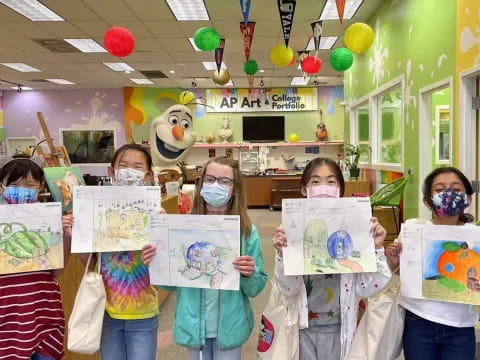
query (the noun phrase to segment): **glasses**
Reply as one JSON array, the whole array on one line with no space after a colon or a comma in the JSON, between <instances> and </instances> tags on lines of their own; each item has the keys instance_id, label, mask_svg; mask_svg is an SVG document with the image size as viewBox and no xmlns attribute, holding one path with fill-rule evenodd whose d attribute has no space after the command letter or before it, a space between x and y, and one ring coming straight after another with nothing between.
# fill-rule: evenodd
<instances>
[{"instance_id":1,"label":"glasses","mask_svg":"<svg viewBox=\"0 0 480 360\"><path fill-rule=\"evenodd\" d=\"M203 183L208 184L214 184L216 181L220 186L227 187L228 187L234 183L234 180L226 177L217 177L210 175L205 175L203 181Z\"/></svg>"}]
</instances>

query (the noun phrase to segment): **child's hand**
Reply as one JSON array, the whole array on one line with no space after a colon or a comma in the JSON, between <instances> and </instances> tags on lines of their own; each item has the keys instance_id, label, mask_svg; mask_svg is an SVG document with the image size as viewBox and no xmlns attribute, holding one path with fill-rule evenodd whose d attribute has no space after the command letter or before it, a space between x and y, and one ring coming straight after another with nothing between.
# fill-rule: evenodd
<instances>
[{"instance_id":1,"label":"child's hand","mask_svg":"<svg viewBox=\"0 0 480 360\"><path fill-rule=\"evenodd\" d=\"M385 252L385 256L386 255L391 268L391 269L396 270L399 266L400 259L400 255L402 251L402 243L400 242L394 242L388 246Z\"/></svg>"},{"instance_id":2,"label":"child's hand","mask_svg":"<svg viewBox=\"0 0 480 360\"><path fill-rule=\"evenodd\" d=\"M384 227L379 223L377 218L376 217L372 217L371 219L371 223L370 232L373 234L375 246L377 248L382 248L387 233Z\"/></svg>"},{"instance_id":3,"label":"child's hand","mask_svg":"<svg viewBox=\"0 0 480 360\"><path fill-rule=\"evenodd\" d=\"M253 274L255 267L255 263L253 257L245 255L246 256L239 256L233 263L235 269L239 270L240 274L244 276L245 277L249 277Z\"/></svg>"},{"instance_id":4,"label":"child's hand","mask_svg":"<svg viewBox=\"0 0 480 360\"><path fill-rule=\"evenodd\" d=\"M282 257L283 255L283 247L287 247L287 241L285 233L285 231L282 226L278 226L276 230L275 234L272 240L273 245L277 252L278 256Z\"/></svg>"},{"instance_id":5,"label":"child's hand","mask_svg":"<svg viewBox=\"0 0 480 360\"><path fill-rule=\"evenodd\" d=\"M156 247L151 244L146 244L142 249L142 255L141 257L144 264L148 266L151 262L153 258L156 254Z\"/></svg>"},{"instance_id":6,"label":"child's hand","mask_svg":"<svg viewBox=\"0 0 480 360\"><path fill-rule=\"evenodd\" d=\"M159 213L162 214L167 214L167 212L162 206Z\"/></svg>"},{"instance_id":7,"label":"child's hand","mask_svg":"<svg viewBox=\"0 0 480 360\"><path fill-rule=\"evenodd\" d=\"M65 238L71 239L72 233L72 228L74 219L72 214L70 214L62 216L62 220L63 234Z\"/></svg>"}]
</instances>

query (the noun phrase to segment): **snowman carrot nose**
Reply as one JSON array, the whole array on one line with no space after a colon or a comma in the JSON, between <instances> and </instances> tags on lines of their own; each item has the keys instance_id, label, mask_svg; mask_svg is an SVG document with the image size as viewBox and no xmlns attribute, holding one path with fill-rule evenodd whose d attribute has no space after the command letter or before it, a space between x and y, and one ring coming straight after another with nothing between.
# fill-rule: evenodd
<instances>
[{"instance_id":1,"label":"snowman carrot nose","mask_svg":"<svg viewBox=\"0 0 480 360\"><path fill-rule=\"evenodd\" d=\"M178 125L175 125L172 129L172 134L175 138L176 139L180 141L183 139L184 135L184 131L182 127Z\"/></svg>"}]
</instances>

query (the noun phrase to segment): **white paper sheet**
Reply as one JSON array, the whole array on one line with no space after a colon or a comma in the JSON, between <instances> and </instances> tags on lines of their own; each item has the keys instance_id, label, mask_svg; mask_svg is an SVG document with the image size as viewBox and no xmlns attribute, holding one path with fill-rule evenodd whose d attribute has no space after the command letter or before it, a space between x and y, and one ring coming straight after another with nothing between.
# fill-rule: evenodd
<instances>
[{"instance_id":1,"label":"white paper sheet","mask_svg":"<svg viewBox=\"0 0 480 360\"><path fill-rule=\"evenodd\" d=\"M240 217L236 215L156 215L151 217L150 242L156 246L157 252L150 265L150 280L152 284L184 287L211 288L229 290L239 290L240 274L233 266L233 262L240 254Z\"/></svg>"}]
</instances>

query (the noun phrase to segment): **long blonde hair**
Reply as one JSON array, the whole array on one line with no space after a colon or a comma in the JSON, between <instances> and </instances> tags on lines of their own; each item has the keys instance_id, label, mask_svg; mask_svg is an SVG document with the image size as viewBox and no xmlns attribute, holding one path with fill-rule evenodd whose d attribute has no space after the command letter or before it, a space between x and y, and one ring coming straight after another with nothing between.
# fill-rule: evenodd
<instances>
[{"instance_id":1,"label":"long blonde hair","mask_svg":"<svg viewBox=\"0 0 480 360\"><path fill-rule=\"evenodd\" d=\"M208 165L212 163L229 166L233 171L234 184L232 196L229 203L227 214L236 215L240 215L240 225L241 235L250 236L252 225L247 212L246 200L243 185L242 176L239 167L239 162L229 157L215 157L217 158L210 159L203 167L201 171L201 175L197 183L195 196L191 214L207 214L207 210L205 202L200 195L201 190L203 186L203 181Z\"/></svg>"}]
</instances>

